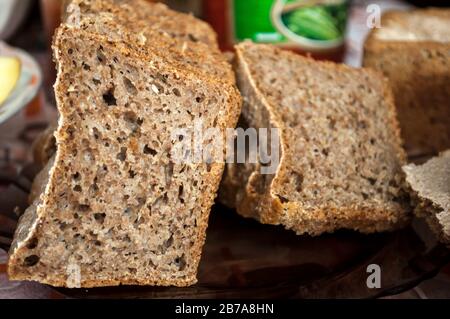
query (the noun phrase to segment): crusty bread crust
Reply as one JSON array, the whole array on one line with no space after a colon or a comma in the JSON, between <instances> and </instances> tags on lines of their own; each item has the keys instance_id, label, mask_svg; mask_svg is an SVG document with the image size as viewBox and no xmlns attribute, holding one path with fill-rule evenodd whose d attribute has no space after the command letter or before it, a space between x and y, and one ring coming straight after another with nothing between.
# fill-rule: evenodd
<instances>
[{"instance_id":1,"label":"crusty bread crust","mask_svg":"<svg viewBox=\"0 0 450 319\"><path fill-rule=\"evenodd\" d=\"M31 205L37 200L39 199L40 195L44 193L46 185L48 184L49 176L50 171L54 164L55 158L55 154L53 154L53 156L49 159L47 161L42 169L36 176L33 181L32 185L28 199L28 203ZM52 132L52 136L53 134L55 132Z\"/></svg>"}]
</instances>

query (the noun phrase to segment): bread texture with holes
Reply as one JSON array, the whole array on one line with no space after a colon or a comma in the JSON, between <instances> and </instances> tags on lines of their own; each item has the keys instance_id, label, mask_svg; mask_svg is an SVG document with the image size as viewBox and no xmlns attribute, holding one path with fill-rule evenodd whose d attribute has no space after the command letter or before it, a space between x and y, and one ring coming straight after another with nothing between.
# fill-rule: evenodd
<instances>
[{"instance_id":1,"label":"bread texture with holes","mask_svg":"<svg viewBox=\"0 0 450 319\"><path fill-rule=\"evenodd\" d=\"M431 159L421 165L410 164L403 167L403 169L406 174L406 180L411 188L413 203L415 207L415 214L419 217L424 218L442 243L450 244L450 150L447 150L438 156Z\"/></svg>"},{"instance_id":2,"label":"bread texture with holes","mask_svg":"<svg viewBox=\"0 0 450 319\"><path fill-rule=\"evenodd\" d=\"M428 154L435 154L450 147L450 109L449 105L450 95L450 9L439 9L421 9L409 11L392 11L385 13L382 17L382 28L373 29L365 44L364 65L375 69L383 73L389 80L394 94L401 131L407 153L412 156Z\"/></svg>"},{"instance_id":3,"label":"bread texture with holes","mask_svg":"<svg viewBox=\"0 0 450 319\"><path fill-rule=\"evenodd\" d=\"M238 213L246 217L252 217L266 224L280 224L298 233L316 235L342 228L352 229L367 233L396 229L408 220L408 208L402 170L405 158L402 148L391 93L384 78L370 70L353 68L328 62L319 62L267 45L260 45L246 42L236 46L237 56L236 74L238 86L244 99L241 121L244 127L263 128L278 128L280 137L280 161L274 174L261 174L261 163L227 164L226 171L220 190L220 199L226 204L237 209Z\"/></svg>"},{"instance_id":4,"label":"bread texture with holes","mask_svg":"<svg viewBox=\"0 0 450 319\"><path fill-rule=\"evenodd\" d=\"M53 49L58 72L55 91L60 118L55 134L56 152L36 181L32 195L33 203L21 217L10 252L8 274L12 280L32 280L56 286L77 287L111 286L122 284L187 286L196 282L196 273L204 241L208 217L223 171L223 163L186 163L174 161L170 154L175 142L172 129L192 127L195 120L200 120L205 129L214 127L222 132L228 127L234 127L240 111L241 98L235 86L231 68L214 47L210 48L200 41L191 41L155 30L156 26L145 22L142 9L151 11L152 5L142 1L76 1L68 3L65 21L57 30L54 38ZM188 25L198 23L194 18L165 9L165 13ZM135 33L137 24L141 34ZM93 7L97 13L89 13Z\"/></svg>"}]
</instances>

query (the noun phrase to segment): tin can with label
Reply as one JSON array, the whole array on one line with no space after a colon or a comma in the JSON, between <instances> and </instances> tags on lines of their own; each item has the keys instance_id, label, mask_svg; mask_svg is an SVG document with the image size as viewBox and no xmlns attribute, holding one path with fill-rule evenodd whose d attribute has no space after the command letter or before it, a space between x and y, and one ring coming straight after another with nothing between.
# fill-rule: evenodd
<instances>
[{"instance_id":1,"label":"tin can with label","mask_svg":"<svg viewBox=\"0 0 450 319\"><path fill-rule=\"evenodd\" d=\"M316 57L335 60L340 60L344 51L346 26L349 9L349 0L208 0L204 4L205 19L214 27L219 34L220 43L222 48L229 49L236 43L248 39L258 43L270 43L302 53L308 53Z\"/></svg>"}]
</instances>

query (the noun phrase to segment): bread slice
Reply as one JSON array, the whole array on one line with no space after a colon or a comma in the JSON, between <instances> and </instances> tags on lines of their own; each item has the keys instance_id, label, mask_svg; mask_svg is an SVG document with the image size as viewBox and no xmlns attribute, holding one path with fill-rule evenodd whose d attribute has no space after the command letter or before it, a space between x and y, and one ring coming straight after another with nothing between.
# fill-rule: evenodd
<instances>
[{"instance_id":1,"label":"bread slice","mask_svg":"<svg viewBox=\"0 0 450 319\"><path fill-rule=\"evenodd\" d=\"M159 3L147 3L141 0L125 0L121 1L101 0L73 0L64 2L63 18L73 25L105 36L115 41L125 41L131 45L137 50L151 50L168 59L173 63L192 72L201 72L222 81L234 83L235 78L227 57L220 52L217 46L215 33L208 24L189 15L170 10L166 5ZM52 124L37 139L33 147L34 160L43 166L51 157L55 150L53 134L56 126Z\"/></svg>"},{"instance_id":2,"label":"bread slice","mask_svg":"<svg viewBox=\"0 0 450 319\"><path fill-rule=\"evenodd\" d=\"M105 23L105 32L98 31L103 19L101 13L94 27L85 27L83 17L78 26L70 22L60 26L56 32L53 47L58 73L55 91L60 117L55 135L57 150L47 174L43 173L35 189L43 189L43 193L35 199L20 220L10 252L8 271L9 277L14 280L33 280L57 286L79 287L109 286L122 284L187 286L196 282L196 273L204 241L209 211L214 199L223 169L223 163L179 163L172 160L171 151L175 142L171 136L173 128L192 127L195 120L201 120L205 129L213 127L222 131L235 125L240 111L240 95L232 82L221 79L207 71L204 65L191 64L189 59L195 54L209 60L214 53L191 51L186 61L178 47L179 38L172 38L173 48L164 54L157 48L159 41L152 44L132 42L133 34L117 11L111 16L122 36L109 36L112 26ZM219 72L220 65L210 66Z\"/></svg>"},{"instance_id":3,"label":"bread slice","mask_svg":"<svg viewBox=\"0 0 450 319\"><path fill-rule=\"evenodd\" d=\"M409 164L402 168L406 174L406 180L411 188L412 192L416 215L425 219L441 241L450 245L450 150L446 150L437 157L432 158L422 165Z\"/></svg>"},{"instance_id":4,"label":"bread slice","mask_svg":"<svg viewBox=\"0 0 450 319\"><path fill-rule=\"evenodd\" d=\"M261 163L231 164L227 166L220 193L223 203L237 208L238 213L246 217L253 217L263 223L283 225L299 234L316 235L342 228L354 229L366 233L395 229L408 219L407 203L403 186L404 177L401 168L405 159L401 144L391 93L384 79L371 70L353 68L328 62L319 62L267 45L260 45L246 42L236 46L237 56L237 82L244 99L242 119L251 128L278 128L280 132L280 146L281 158L275 174L265 175L260 172Z\"/></svg>"},{"instance_id":5,"label":"bread slice","mask_svg":"<svg viewBox=\"0 0 450 319\"><path fill-rule=\"evenodd\" d=\"M68 15L72 15L80 13L82 16L91 15L95 15L99 13L111 13L116 18L124 17L130 21L145 21L147 25L160 30L170 36L175 37L190 42L201 42L212 48L218 48L217 38L216 34L209 24L196 18L190 14L186 14L169 9L166 5L158 2L149 3L147 0L67 0L63 5L63 20L68 20ZM76 7L68 8L71 5Z\"/></svg>"},{"instance_id":6,"label":"bread slice","mask_svg":"<svg viewBox=\"0 0 450 319\"><path fill-rule=\"evenodd\" d=\"M365 43L364 66L371 67L381 72L389 79L394 94L400 126L407 153L412 156L428 154L435 154L450 147L450 109L449 105L450 95L450 9L424 9L409 11L391 11L384 14L382 18L382 28L373 30Z\"/></svg>"},{"instance_id":7,"label":"bread slice","mask_svg":"<svg viewBox=\"0 0 450 319\"><path fill-rule=\"evenodd\" d=\"M66 24L75 27L80 28L104 36L110 41L123 41L134 50L140 51L143 55L149 50L174 64L191 72L200 72L224 81L235 83L234 74L229 64L217 47L195 40L190 40L193 36L184 37L179 29L186 30L183 25L188 22L194 29L197 24L203 26L205 23L195 19L196 23L191 23L192 16L172 11L162 4L150 4L143 0L136 0L118 1L119 5L113 0L75 0L67 7ZM178 26L173 24L172 29L160 29L164 27L141 12L154 10L162 15L157 18L179 21ZM166 10L158 10L160 6Z\"/></svg>"}]
</instances>

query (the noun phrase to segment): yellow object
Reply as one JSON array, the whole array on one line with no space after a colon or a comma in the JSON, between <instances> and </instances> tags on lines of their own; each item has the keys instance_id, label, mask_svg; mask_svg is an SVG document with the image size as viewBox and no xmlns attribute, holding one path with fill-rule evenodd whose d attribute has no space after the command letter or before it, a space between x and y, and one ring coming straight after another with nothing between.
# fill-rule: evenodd
<instances>
[{"instance_id":1,"label":"yellow object","mask_svg":"<svg viewBox=\"0 0 450 319\"><path fill-rule=\"evenodd\" d=\"M16 58L12 57L0 57L0 105L5 101L12 91L16 85L20 76L20 60Z\"/></svg>"}]
</instances>

